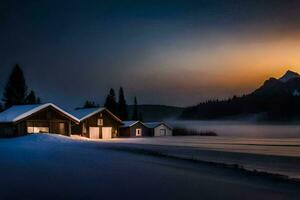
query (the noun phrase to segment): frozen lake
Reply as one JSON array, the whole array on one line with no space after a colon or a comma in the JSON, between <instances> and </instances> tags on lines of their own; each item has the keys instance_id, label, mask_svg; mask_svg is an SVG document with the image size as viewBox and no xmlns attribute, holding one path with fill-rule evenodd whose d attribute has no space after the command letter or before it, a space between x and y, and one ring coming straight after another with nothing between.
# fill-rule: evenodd
<instances>
[{"instance_id":1,"label":"frozen lake","mask_svg":"<svg viewBox=\"0 0 300 200\"><path fill-rule=\"evenodd\" d=\"M300 138L262 138L258 139L250 138L224 137L220 136L216 137L196 136L178 136L176 137L163 137L141 138L127 138L115 139L108 142L120 145L121 144L128 148L136 148L148 151L158 152L159 154L175 156L175 157L219 163L233 164L237 164L249 170L256 170L285 175L294 178L300 179Z\"/></svg>"},{"instance_id":2,"label":"frozen lake","mask_svg":"<svg viewBox=\"0 0 300 200\"><path fill-rule=\"evenodd\" d=\"M184 127L194 129L201 131L212 131L216 132L220 136L231 137L254 138L300 138L300 125L294 124L258 124L250 122L238 121L186 121L169 121L168 123L174 127Z\"/></svg>"}]
</instances>

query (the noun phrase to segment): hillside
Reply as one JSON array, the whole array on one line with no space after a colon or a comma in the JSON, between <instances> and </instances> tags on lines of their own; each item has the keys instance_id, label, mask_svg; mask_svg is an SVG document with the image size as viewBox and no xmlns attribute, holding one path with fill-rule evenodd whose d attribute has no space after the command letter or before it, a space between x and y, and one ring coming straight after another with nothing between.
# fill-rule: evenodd
<instances>
[{"instance_id":1,"label":"hillside","mask_svg":"<svg viewBox=\"0 0 300 200\"><path fill-rule=\"evenodd\" d=\"M184 108L172 106L160 105L139 105L138 108L139 112L141 112L143 117L143 120L146 121L161 121L169 119L175 119L179 117L184 109ZM129 106L128 107L129 111L129 115L131 116L133 111L133 106L131 105Z\"/></svg>"},{"instance_id":2,"label":"hillside","mask_svg":"<svg viewBox=\"0 0 300 200\"><path fill-rule=\"evenodd\" d=\"M265 81L262 86L255 90L251 93L240 97L236 97L226 100L213 100L200 103L197 105L186 108L180 117L182 119L213 119L224 118L232 116L254 114L260 113L263 120L290 120L300 118L300 76L297 72L287 71L281 78L277 79L272 77Z\"/></svg>"}]
</instances>

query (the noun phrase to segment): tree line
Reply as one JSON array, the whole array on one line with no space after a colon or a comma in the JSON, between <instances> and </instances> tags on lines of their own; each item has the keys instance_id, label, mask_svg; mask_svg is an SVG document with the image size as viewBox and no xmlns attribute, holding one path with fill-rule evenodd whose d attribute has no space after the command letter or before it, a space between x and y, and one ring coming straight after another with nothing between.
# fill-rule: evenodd
<instances>
[{"instance_id":1,"label":"tree line","mask_svg":"<svg viewBox=\"0 0 300 200\"><path fill-rule=\"evenodd\" d=\"M204 102L194 106L188 107L183 111L180 117L182 119L191 119L195 120L216 119L224 118L234 116L254 114L260 113L260 120L273 121L286 121L295 120L300 118L300 96L286 95L255 95L251 94L249 95L244 95L240 97L235 96L226 100L212 100Z\"/></svg>"},{"instance_id":2,"label":"tree line","mask_svg":"<svg viewBox=\"0 0 300 200\"><path fill-rule=\"evenodd\" d=\"M131 115L129 118L129 112L128 107L125 96L123 87L120 87L118 93L118 100L117 100L115 91L112 87L109 91L108 95L107 95L105 100L104 107L105 107L110 111L121 119L124 120L143 120L142 113L138 111L138 106L137 97L134 97L134 99L133 110ZM99 105L92 101L86 100L82 108L93 108L100 107Z\"/></svg>"},{"instance_id":3,"label":"tree line","mask_svg":"<svg viewBox=\"0 0 300 200\"><path fill-rule=\"evenodd\" d=\"M24 75L23 71L17 63L13 68L10 74L7 82L4 88L3 97L2 97L3 105L0 101L0 111L7 109L14 105L23 105L40 104L42 99L38 98L35 93L32 89L28 91L28 87ZM133 112L129 118L128 106L125 98L124 89L120 86L119 91L118 101L117 101L115 92L113 88L111 88L107 96L105 101L104 106L114 114L123 120L142 120L142 113L138 111L137 97L134 98ZM83 106L83 108L90 108L99 107L99 105L92 101L86 101Z\"/></svg>"}]
</instances>

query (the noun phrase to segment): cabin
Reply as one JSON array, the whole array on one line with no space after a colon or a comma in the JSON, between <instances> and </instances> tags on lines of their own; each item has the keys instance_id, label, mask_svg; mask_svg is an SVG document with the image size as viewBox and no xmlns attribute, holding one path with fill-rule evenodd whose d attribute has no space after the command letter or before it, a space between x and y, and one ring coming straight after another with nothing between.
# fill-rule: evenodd
<instances>
[{"instance_id":1,"label":"cabin","mask_svg":"<svg viewBox=\"0 0 300 200\"><path fill-rule=\"evenodd\" d=\"M151 135L155 137L158 136L170 136L174 135L172 133L172 127L167 124L163 122L147 122L149 123L144 123L144 125L148 128Z\"/></svg>"},{"instance_id":2,"label":"cabin","mask_svg":"<svg viewBox=\"0 0 300 200\"><path fill-rule=\"evenodd\" d=\"M71 129L72 134L79 135L89 138L94 139L109 139L120 136L119 135L119 128L122 124L122 121L116 116L107 109L103 107L101 108L84 108L76 109L72 111L70 113L78 119L79 119L80 123L73 126L72 127L72 131Z\"/></svg>"},{"instance_id":3,"label":"cabin","mask_svg":"<svg viewBox=\"0 0 300 200\"><path fill-rule=\"evenodd\" d=\"M149 129L141 122L139 121L123 121L123 124L120 128L120 137L144 137L151 136Z\"/></svg>"},{"instance_id":4,"label":"cabin","mask_svg":"<svg viewBox=\"0 0 300 200\"><path fill-rule=\"evenodd\" d=\"M78 122L80 121L62 109L55 105L51 103L45 103L47 104L29 105L19 105L13 106L6 110L0 113L0 136L5 137L10 137L36 133L52 133L64 135L69 136L71 133L71 129L72 125L80 123Z\"/></svg>"}]
</instances>

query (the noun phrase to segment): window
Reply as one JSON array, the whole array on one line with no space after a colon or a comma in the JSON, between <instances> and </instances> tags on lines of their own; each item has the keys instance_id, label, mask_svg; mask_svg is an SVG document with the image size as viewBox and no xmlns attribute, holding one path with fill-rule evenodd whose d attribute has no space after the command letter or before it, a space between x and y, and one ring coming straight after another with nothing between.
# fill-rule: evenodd
<instances>
[{"instance_id":1,"label":"window","mask_svg":"<svg viewBox=\"0 0 300 200\"><path fill-rule=\"evenodd\" d=\"M137 128L136 131L136 136L141 136L142 134L142 129L141 128Z\"/></svg>"},{"instance_id":2,"label":"window","mask_svg":"<svg viewBox=\"0 0 300 200\"><path fill-rule=\"evenodd\" d=\"M34 133L34 127L30 126L28 126L27 129L27 133Z\"/></svg>"},{"instance_id":3,"label":"window","mask_svg":"<svg viewBox=\"0 0 300 200\"><path fill-rule=\"evenodd\" d=\"M34 123L32 122L27 122L27 133L34 133Z\"/></svg>"},{"instance_id":4,"label":"window","mask_svg":"<svg viewBox=\"0 0 300 200\"><path fill-rule=\"evenodd\" d=\"M49 127L34 127L34 131L38 133L49 133Z\"/></svg>"},{"instance_id":5,"label":"window","mask_svg":"<svg viewBox=\"0 0 300 200\"><path fill-rule=\"evenodd\" d=\"M97 122L98 127L99 126L103 126L103 119L98 119Z\"/></svg>"},{"instance_id":6,"label":"window","mask_svg":"<svg viewBox=\"0 0 300 200\"><path fill-rule=\"evenodd\" d=\"M49 127L36 127L28 126L27 128L27 132L30 133L49 133Z\"/></svg>"}]
</instances>

